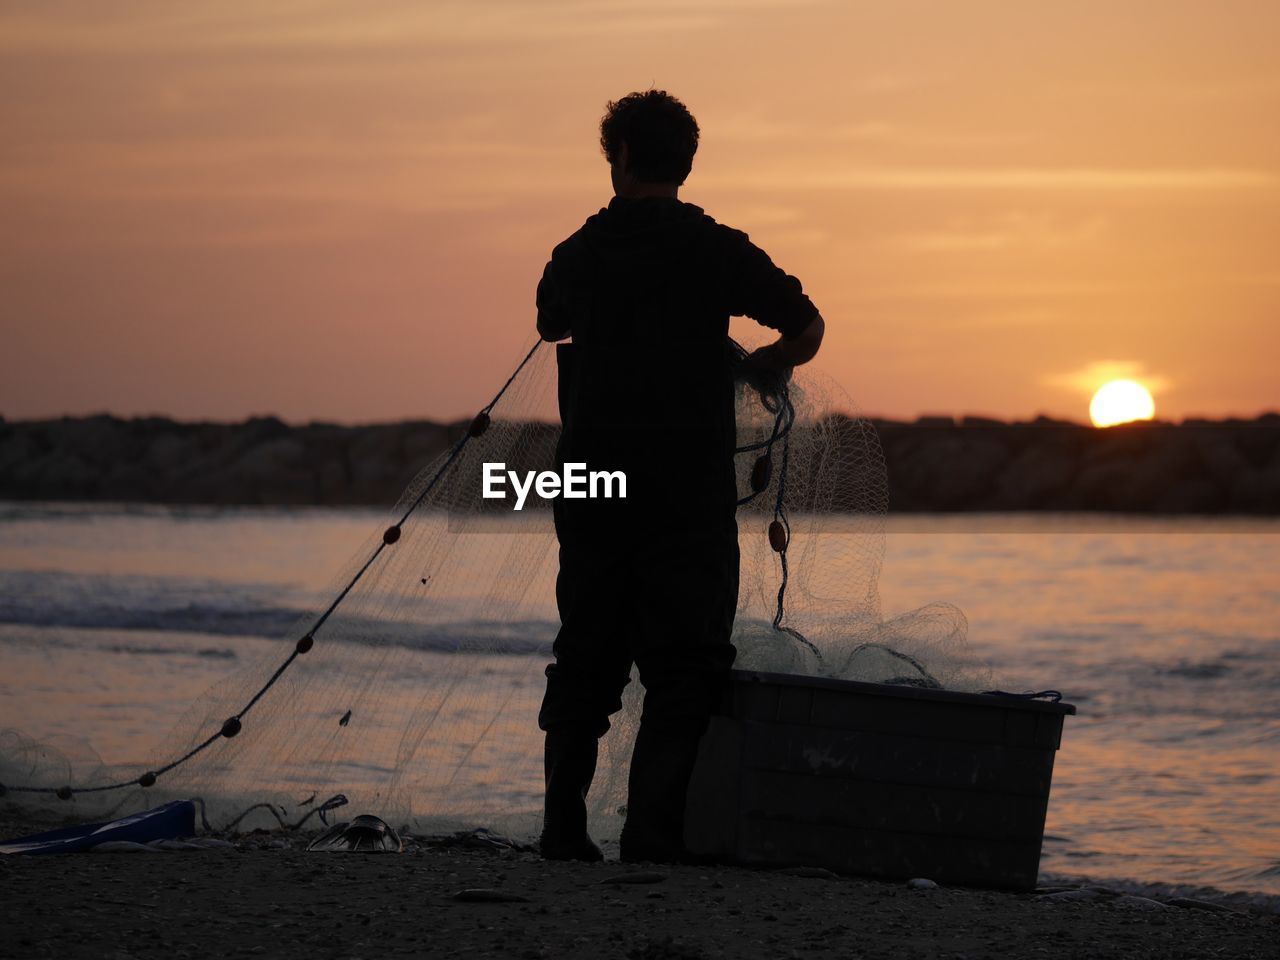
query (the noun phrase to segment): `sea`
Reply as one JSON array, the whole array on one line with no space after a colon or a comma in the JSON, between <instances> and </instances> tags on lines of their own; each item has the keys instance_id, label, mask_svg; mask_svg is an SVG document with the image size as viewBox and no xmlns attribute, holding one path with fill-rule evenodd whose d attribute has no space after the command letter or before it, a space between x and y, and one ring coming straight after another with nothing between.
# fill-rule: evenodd
<instances>
[{"instance_id":1,"label":"sea","mask_svg":"<svg viewBox=\"0 0 1280 960\"><path fill-rule=\"evenodd\" d=\"M1280 519L1015 514L890 516L878 589L885 615L942 601L965 612L970 650L1016 690L1058 690L1079 712L1067 718L1054 772L1041 864L1045 882L1084 879L1131 889L1222 897L1280 909ZM0 502L0 727L41 742L87 744L107 762L132 762L146 756L191 701L313 608L353 553L382 522L383 512L367 509L186 507ZM544 623L531 625L531 635L553 636L554 607L547 598Z\"/></svg>"}]
</instances>

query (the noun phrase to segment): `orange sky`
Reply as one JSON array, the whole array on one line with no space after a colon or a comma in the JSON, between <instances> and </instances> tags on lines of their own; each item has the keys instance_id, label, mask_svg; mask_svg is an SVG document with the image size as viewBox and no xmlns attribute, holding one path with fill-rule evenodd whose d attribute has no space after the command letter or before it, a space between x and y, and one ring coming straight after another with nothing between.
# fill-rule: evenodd
<instances>
[{"instance_id":1,"label":"orange sky","mask_svg":"<svg viewBox=\"0 0 1280 960\"><path fill-rule=\"evenodd\" d=\"M1115 371L1152 385L1159 417L1251 415L1280 406L1280 123L1280 5L1271 0L1076 2L789 2L761 0L382 0L218 0L214 2L45 0L0 7L0 413L10 418L96 412L227 419L255 413L346 422L464 415L492 395L529 340L534 286L551 247L610 197L596 126L607 99L654 84L682 96L701 122L704 143L682 196L748 233L804 284L829 323L821 364L867 412L903 417L935 412L1087 419L1088 389Z\"/></svg>"}]
</instances>

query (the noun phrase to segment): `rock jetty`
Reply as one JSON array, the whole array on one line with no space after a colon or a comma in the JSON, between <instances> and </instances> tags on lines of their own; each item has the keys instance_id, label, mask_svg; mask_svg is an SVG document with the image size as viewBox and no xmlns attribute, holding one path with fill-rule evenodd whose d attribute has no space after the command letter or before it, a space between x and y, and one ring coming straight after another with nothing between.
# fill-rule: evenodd
<instances>
[{"instance_id":1,"label":"rock jetty","mask_svg":"<svg viewBox=\"0 0 1280 960\"><path fill-rule=\"evenodd\" d=\"M1280 515L1280 414L1269 413L1252 420L1154 422L1099 429L1045 418L1009 423L973 417L923 417L913 422L875 421L888 467L891 512L1107 511L1132 513ZM0 422L0 499L222 504L343 505L392 503L415 473L458 440L469 424L416 421L360 426L315 423L294 426L269 416L237 423L183 422L157 417L129 419L102 416ZM552 431L549 425L530 425L530 429Z\"/></svg>"}]
</instances>

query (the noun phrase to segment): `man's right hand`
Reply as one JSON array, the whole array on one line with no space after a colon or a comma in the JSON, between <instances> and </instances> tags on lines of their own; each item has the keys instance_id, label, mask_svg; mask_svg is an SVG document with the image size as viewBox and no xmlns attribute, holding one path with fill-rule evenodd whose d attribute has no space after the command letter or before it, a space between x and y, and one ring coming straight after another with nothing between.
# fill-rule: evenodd
<instances>
[{"instance_id":1,"label":"man's right hand","mask_svg":"<svg viewBox=\"0 0 1280 960\"><path fill-rule=\"evenodd\" d=\"M820 315L816 315L799 335L791 339L783 338L756 350L742 360L735 378L745 381L763 393L774 393L786 382L790 380L793 367L808 362L817 353L825 332L825 323Z\"/></svg>"},{"instance_id":2,"label":"man's right hand","mask_svg":"<svg viewBox=\"0 0 1280 960\"><path fill-rule=\"evenodd\" d=\"M771 395L780 392L782 386L791 379L792 367L788 365L783 365L773 348L777 345L771 344L760 348L743 358L735 372L735 379L744 382L763 395Z\"/></svg>"}]
</instances>

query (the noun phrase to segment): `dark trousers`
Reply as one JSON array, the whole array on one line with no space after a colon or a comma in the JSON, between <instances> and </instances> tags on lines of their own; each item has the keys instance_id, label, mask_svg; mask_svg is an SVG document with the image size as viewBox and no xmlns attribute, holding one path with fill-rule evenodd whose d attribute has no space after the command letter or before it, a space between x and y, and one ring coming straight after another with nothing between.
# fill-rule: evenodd
<instances>
[{"instance_id":1,"label":"dark trousers","mask_svg":"<svg viewBox=\"0 0 1280 960\"><path fill-rule=\"evenodd\" d=\"M622 530L584 529L557 522L560 543L560 567L556 589L562 625L552 649L556 660L546 668L547 686L539 717L539 727L548 732L601 736L610 728L609 717L621 709L621 697L635 663L646 691L641 724L649 736L700 737L717 703L736 653L730 639L738 595L739 557L736 526L730 516L718 524L672 523L656 518L650 523L629 524Z\"/></svg>"}]
</instances>

